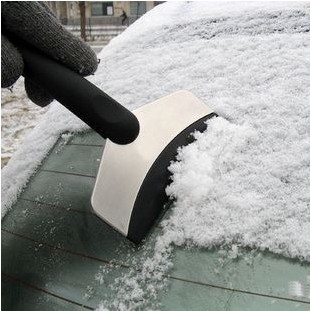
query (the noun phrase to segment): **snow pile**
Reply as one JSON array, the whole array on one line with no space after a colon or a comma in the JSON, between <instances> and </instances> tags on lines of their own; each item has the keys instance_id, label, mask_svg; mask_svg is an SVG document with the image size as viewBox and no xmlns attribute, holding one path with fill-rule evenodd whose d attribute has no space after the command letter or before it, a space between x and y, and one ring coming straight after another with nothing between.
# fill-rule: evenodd
<instances>
[{"instance_id":1,"label":"snow pile","mask_svg":"<svg viewBox=\"0 0 310 311\"><path fill-rule=\"evenodd\" d=\"M211 248L222 244L232 248L232 256L238 257L238 250L245 246L268 250L287 256L310 261L310 104L310 4L294 2L286 3L252 3L168 2L147 13L121 35L113 40L100 54L101 61L97 74L90 79L102 89L131 110L180 89L189 90L215 110L221 117L208 121L209 127L205 133L195 133L197 141L179 151L178 161L172 164L173 181L166 192L176 200L172 215L163 223L163 233L156 241L154 256L146 257L145 262L117 280L114 285L115 297L114 302L104 302L100 309L145 309L149 301L148 297L155 297L169 271L172 245L185 245ZM58 105L54 105L26 143L11 160L6 171L4 180L5 206L10 206L18 192L63 130L80 130L83 124Z\"/></svg>"},{"instance_id":2,"label":"snow pile","mask_svg":"<svg viewBox=\"0 0 310 311\"><path fill-rule=\"evenodd\" d=\"M175 244L181 245L187 242L198 246L209 247L226 244L235 244L270 250L287 256L310 260L310 212L309 208L310 196L310 140L309 136L310 126L305 119L287 129L287 124L281 123L277 114L269 117L265 116L265 123L270 117L268 128L255 129L251 127L234 125L221 118L215 119L209 122L209 129L207 133L196 134L197 142L182 149L179 154L177 162L171 165L170 170L174 173L173 182L167 190L168 194L176 198L176 204L173 215L166 223ZM308 103L304 102L305 109ZM304 131L308 126L308 132Z\"/></svg>"}]
</instances>

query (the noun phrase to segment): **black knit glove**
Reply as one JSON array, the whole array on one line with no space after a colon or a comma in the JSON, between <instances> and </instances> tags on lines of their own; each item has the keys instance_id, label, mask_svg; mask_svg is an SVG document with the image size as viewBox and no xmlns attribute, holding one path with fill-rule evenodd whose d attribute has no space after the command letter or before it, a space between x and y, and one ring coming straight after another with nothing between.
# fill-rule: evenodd
<instances>
[{"instance_id":1,"label":"black knit glove","mask_svg":"<svg viewBox=\"0 0 310 311\"><path fill-rule=\"evenodd\" d=\"M70 33L61 25L53 14L43 2L13 1L15 2L1 2L2 14L2 25L1 44L2 51L1 62L2 69L1 72L1 88L12 86L23 72L23 60L18 50L4 35L7 31L21 38L36 48L80 74L86 76L94 73L97 68L97 59L95 53L80 39L74 36ZM53 100L52 96L29 78L25 77L25 87L28 97L35 103L41 106L46 106Z\"/></svg>"}]
</instances>

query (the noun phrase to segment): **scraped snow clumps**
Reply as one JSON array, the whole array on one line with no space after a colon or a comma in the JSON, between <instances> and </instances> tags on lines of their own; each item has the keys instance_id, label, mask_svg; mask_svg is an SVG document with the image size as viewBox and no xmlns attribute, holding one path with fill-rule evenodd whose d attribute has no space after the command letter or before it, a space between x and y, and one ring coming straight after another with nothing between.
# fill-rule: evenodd
<instances>
[{"instance_id":1,"label":"scraped snow clumps","mask_svg":"<svg viewBox=\"0 0 310 311\"><path fill-rule=\"evenodd\" d=\"M296 124L288 129L284 123L282 127L277 123L279 117L273 116L275 124L267 129L258 130L251 126L233 124L221 118L210 120L207 133L196 133L197 142L184 148L179 152L178 161L171 165L170 169L173 174L173 183L167 188L167 193L175 198L176 202L173 215L166 222L175 244L180 245L186 243L209 247L225 244L235 244L269 250L292 257L299 257L310 260L310 213L309 209L310 181L310 144L309 133L302 130L307 126L306 122L301 122L302 128L297 135ZM294 142L299 135L299 143ZM264 133L269 133L268 138Z\"/></svg>"}]
</instances>

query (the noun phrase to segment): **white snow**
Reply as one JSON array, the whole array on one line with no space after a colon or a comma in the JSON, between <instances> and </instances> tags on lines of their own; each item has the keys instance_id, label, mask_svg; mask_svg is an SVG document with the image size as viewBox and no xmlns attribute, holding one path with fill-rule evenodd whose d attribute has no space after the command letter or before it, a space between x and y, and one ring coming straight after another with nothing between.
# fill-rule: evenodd
<instances>
[{"instance_id":1,"label":"white snow","mask_svg":"<svg viewBox=\"0 0 310 311\"><path fill-rule=\"evenodd\" d=\"M310 261L310 38L310 4L306 2L248 3L168 2L147 13L121 35L110 42L100 55L101 61L97 74L91 80L110 95L129 108L133 109L177 90L184 89L191 91L215 110L221 117L211 120L207 132L194 134L198 141L179 150L178 161L170 166L174 180L166 192L176 200L172 215L162 223L163 233L157 238L154 256L148 257L142 265L134 268L127 274L116 280L114 285L115 297L113 303L104 301L99 310L110 309L131 310L146 307L150 297L155 297L163 284L171 266L172 245L184 245L210 248L225 245L231 249L230 258L236 258L241 247L248 246ZM3 173L4 207L8 207L15 199L18 193L60 134L64 131L81 129L83 124L55 103L44 119L14 156Z\"/></svg>"},{"instance_id":2,"label":"white snow","mask_svg":"<svg viewBox=\"0 0 310 311\"><path fill-rule=\"evenodd\" d=\"M24 79L20 78L15 84L12 89L1 89L1 141L1 166L4 166L8 162L15 150L17 150L24 136L30 133L33 128L37 125L42 116L48 108L42 108L35 105L29 100L24 89Z\"/></svg>"},{"instance_id":3,"label":"white snow","mask_svg":"<svg viewBox=\"0 0 310 311\"><path fill-rule=\"evenodd\" d=\"M210 121L208 130L204 133L195 133L197 141L179 151L178 161L170 166L174 180L166 192L177 200L171 217L162 223L164 233L156 240L155 255L147 258L138 271L134 268L115 282L115 298L112 303L105 300L99 310L120 308L126 310L146 308L150 309L149 298L155 296L162 287L171 264L171 245L184 245L210 248L225 245L232 250L227 253L230 258L237 258L241 248L248 246L310 261L310 104L310 50L309 25L310 11L309 4L297 3L250 3L245 7L239 3L209 5L205 3L168 3L150 12L114 41L102 54L106 69L111 68L108 62L113 52L117 70L113 75L115 81L125 81L125 90L119 98L133 106L139 106L142 100L151 100L183 88L191 91L215 109L222 117ZM113 89L112 80L108 70L102 73L105 84ZM135 39L135 47L128 51L128 46ZM133 64L130 68L125 65L128 60ZM136 83L130 83L134 76ZM122 49L128 54L120 53Z\"/></svg>"},{"instance_id":4,"label":"white snow","mask_svg":"<svg viewBox=\"0 0 310 311\"><path fill-rule=\"evenodd\" d=\"M61 135L66 132L75 132L82 131L88 128L86 124L85 124L69 112L68 110L58 103L53 103L45 114L41 116L41 122L24 138L23 142L12 156L9 162L2 170L2 203L2 217L6 214L7 210L12 206L20 193L30 178Z\"/></svg>"},{"instance_id":5,"label":"white snow","mask_svg":"<svg viewBox=\"0 0 310 311\"><path fill-rule=\"evenodd\" d=\"M176 90L184 88L191 91L213 108L223 117L210 121L209 130L196 136L197 142L182 149L179 154L179 161L169 168L173 173L173 182L167 190L168 194L176 198L173 216L166 222L166 230L175 244L187 243L208 247L224 243L237 243L270 250L288 256L310 260L310 228L309 224L310 174L310 35L310 3L252 3L245 6L241 3L218 4L177 2L170 2L157 8L146 15L111 43L102 53L102 64L104 68L97 76L97 82L111 93L115 93L115 84L122 84L123 90L113 95L131 107L135 107Z\"/></svg>"}]
</instances>

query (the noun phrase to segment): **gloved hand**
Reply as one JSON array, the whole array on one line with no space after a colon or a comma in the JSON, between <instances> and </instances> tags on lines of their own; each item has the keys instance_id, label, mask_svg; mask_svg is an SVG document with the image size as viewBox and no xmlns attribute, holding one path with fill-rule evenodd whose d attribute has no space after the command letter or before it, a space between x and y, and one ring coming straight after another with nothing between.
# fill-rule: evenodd
<instances>
[{"instance_id":1,"label":"gloved hand","mask_svg":"<svg viewBox=\"0 0 310 311\"><path fill-rule=\"evenodd\" d=\"M1 87L5 88L13 85L23 72L23 60L18 50L9 40L5 35L8 32L22 39L34 47L83 76L93 74L97 68L98 62L95 54L89 46L66 30L58 21L54 15L43 2L13 1L15 2L1 2L2 14L2 23L1 46L2 50L1 63L2 68L1 73ZM47 91L25 76L25 87L28 97L35 103L41 106L46 106L54 99Z\"/></svg>"}]
</instances>

